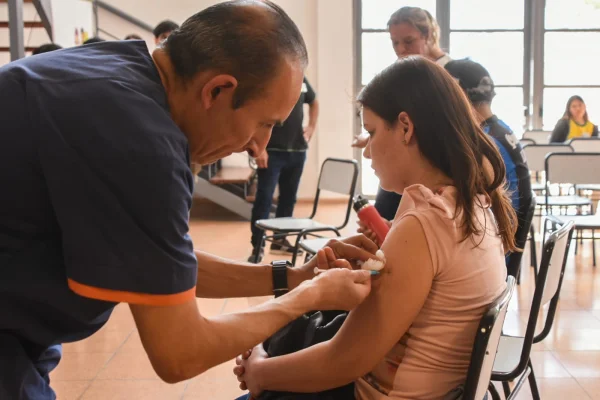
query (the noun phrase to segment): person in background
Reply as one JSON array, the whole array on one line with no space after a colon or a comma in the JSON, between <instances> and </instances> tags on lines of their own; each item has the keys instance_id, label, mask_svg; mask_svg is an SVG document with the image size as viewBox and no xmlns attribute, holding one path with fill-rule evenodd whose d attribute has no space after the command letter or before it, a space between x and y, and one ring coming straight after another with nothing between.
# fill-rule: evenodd
<instances>
[{"instance_id":1,"label":"person in background","mask_svg":"<svg viewBox=\"0 0 600 400\"><path fill-rule=\"evenodd\" d=\"M575 95L570 97L567 103L564 115L557 123L551 135L550 140L551 143L561 143L574 138L598 137L598 126L593 124L589 119L585 103L581 96Z\"/></svg>"},{"instance_id":2,"label":"person in background","mask_svg":"<svg viewBox=\"0 0 600 400\"><path fill-rule=\"evenodd\" d=\"M263 248L260 244L262 239L263 231L254 225L257 220L269 218L275 188L279 184L279 195L276 213L276 217L291 217L295 206L297 193L304 166L308 144L314 135L318 117L319 107L315 92L307 79L304 78L300 97L290 115L281 126L275 126L266 151L256 158L258 179L256 196L253 206L251 220L251 242L253 249L248 262L260 262L263 257ZM280 238L273 241L270 248L272 254L293 255L293 247L286 238ZM308 125L304 127L304 104L308 104Z\"/></svg>"},{"instance_id":3,"label":"person in background","mask_svg":"<svg viewBox=\"0 0 600 400\"><path fill-rule=\"evenodd\" d=\"M418 7L405 6L399 9L391 15L387 25L394 51L399 59L412 55L421 55L435 62L442 67L452 59L441 48L439 43L440 29L436 20L428 11ZM381 216L389 222L393 220L401 200L401 195L389 192L379 188L376 198L375 206ZM368 135L362 135L355 139L353 147L364 148L368 139ZM359 232L364 233L371 238L375 237L363 223L359 222Z\"/></svg>"},{"instance_id":4,"label":"person in background","mask_svg":"<svg viewBox=\"0 0 600 400\"><path fill-rule=\"evenodd\" d=\"M506 288L506 269L504 265L504 252L514 249L515 214L503 185L505 170L503 160L491 138L482 132L459 85L438 65L422 57L412 56L400 60L376 76L359 95L364 127L370 136L364 155L371 163L384 189L403 194L402 202L382 247L386 260L382 275L373 282L373 289L366 301L350 314L332 339L287 355L268 358L261 344L237 359L234 371L242 385L255 397L265 390L310 393L320 392L355 382L355 399L361 400L408 399L414 400L439 399L465 381L478 325L485 310Z\"/></svg>"},{"instance_id":5,"label":"person in background","mask_svg":"<svg viewBox=\"0 0 600 400\"><path fill-rule=\"evenodd\" d=\"M62 46L53 43L49 43L40 46L34 50L33 49L32 55L35 55L53 51L62 49Z\"/></svg>"},{"instance_id":6,"label":"person in background","mask_svg":"<svg viewBox=\"0 0 600 400\"><path fill-rule=\"evenodd\" d=\"M480 64L468 59L451 61L446 64L446 70L458 81L471 103L484 132L491 136L496 143L506 165L506 179L508 192L511 197L513 207L518 215L523 215L530 204L532 199L531 178L525 155L520 143L509 126L496 116L492 110L492 101L496 94L494 83L488 71Z\"/></svg>"},{"instance_id":7,"label":"person in background","mask_svg":"<svg viewBox=\"0 0 600 400\"><path fill-rule=\"evenodd\" d=\"M95 36L93 37L92 37L83 42L83 45L85 45L89 44L105 42L106 40Z\"/></svg>"},{"instance_id":8,"label":"person in background","mask_svg":"<svg viewBox=\"0 0 600 400\"><path fill-rule=\"evenodd\" d=\"M135 34L129 34L123 39L126 40L144 40L139 35Z\"/></svg>"},{"instance_id":9,"label":"person in background","mask_svg":"<svg viewBox=\"0 0 600 400\"><path fill-rule=\"evenodd\" d=\"M170 20L165 20L156 25L153 32L155 39L155 44L158 45L163 41L175 30L179 28L178 24Z\"/></svg>"}]
</instances>

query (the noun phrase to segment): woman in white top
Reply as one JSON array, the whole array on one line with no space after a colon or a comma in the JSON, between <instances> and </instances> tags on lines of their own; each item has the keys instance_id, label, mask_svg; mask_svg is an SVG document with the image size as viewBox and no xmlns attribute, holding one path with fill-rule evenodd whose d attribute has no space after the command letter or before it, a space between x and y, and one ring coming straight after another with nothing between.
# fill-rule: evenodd
<instances>
[{"instance_id":1,"label":"woman in white top","mask_svg":"<svg viewBox=\"0 0 600 400\"><path fill-rule=\"evenodd\" d=\"M443 67L451 59L440 47L439 41L440 29L438 23L429 12L418 7L411 7L407 6L401 8L392 14L388 23L388 29L394 50L399 59L411 55L421 55L428 58Z\"/></svg>"},{"instance_id":2,"label":"woman in white top","mask_svg":"<svg viewBox=\"0 0 600 400\"><path fill-rule=\"evenodd\" d=\"M392 13L387 25L394 51L399 59L412 55L421 55L444 67L451 59L440 47L439 41L440 31L438 23L429 12L421 8L405 6ZM395 193L389 192L379 188L376 199L375 207L384 219L389 221L393 220L399 205L401 196ZM360 148L365 148L368 139L368 135L360 135L352 146ZM359 231L374 240L375 236L362 224Z\"/></svg>"}]
</instances>

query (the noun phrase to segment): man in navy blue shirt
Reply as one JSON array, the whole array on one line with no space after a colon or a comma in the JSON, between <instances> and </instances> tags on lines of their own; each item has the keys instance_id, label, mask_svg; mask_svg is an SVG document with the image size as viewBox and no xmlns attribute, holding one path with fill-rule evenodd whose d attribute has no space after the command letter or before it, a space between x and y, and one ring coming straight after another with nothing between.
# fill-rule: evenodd
<instances>
[{"instance_id":1,"label":"man in navy blue shirt","mask_svg":"<svg viewBox=\"0 0 600 400\"><path fill-rule=\"evenodd\" d=\"M445 67L450 74L456 78L473 106L475 113L478 118L482 128L496 143L506 165L506 180L513 207L519 216L524 215L532 200L531 180L529 168L522 148L510 127L496 116L491 110L492 99L496 96L494 83L488 71L480 64L468 59L450 61Z\"/></svg>"},{"instance_id":2,"label":"man in navy blue shirt","mask_svg":"<svg viewBox=\"0 0 600 400\"><path fill-rule=\"evenodd\" d=\"M129 303L147 354L157 374L168 383L188 379L249 349L301 314L314 309L351 309L360 303L371 289L368 271L335 270L313 279L316 262L294 270L279 266L238 263L195 251L187 229L193 189L192 164L208 164L231 153L246 151L255 156L264 152L273 126L286 119L298 98L307 61L306 48L297 27L279 7L269 2L235 1L215 5L191 17L151 55L142 41L105 42L35 56L0 67L0 187L0 337L0 399L55 399L48 376L61 357L61 343L85 339L103 326L117 302ZM200 316L195 298L269 295L276 289L279 293L300 286L291 293L248 312L208 319ZM368 259L374 245L358 237L346 243L331 243L336 257ZM322 253L319 264L337 263Z\"/></svg>"}]
</instances>

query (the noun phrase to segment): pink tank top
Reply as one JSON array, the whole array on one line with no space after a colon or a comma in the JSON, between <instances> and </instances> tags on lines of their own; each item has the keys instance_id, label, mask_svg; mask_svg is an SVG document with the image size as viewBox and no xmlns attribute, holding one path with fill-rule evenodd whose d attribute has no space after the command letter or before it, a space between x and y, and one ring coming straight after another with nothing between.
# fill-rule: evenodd
<instances>
[{"instance_id":1,"label":"pink tank top","mask_svg":"<svg viewBox=\"0 0 600 400\"><path fill-rule=\"evenodd\" d=\"M478 207L476 213L481 226L487 226L486 234L462 241L462 232L459 219L454 219L456 189L449 186L436 195L422 185L413 185L405 190L391 230L386 240L394 240L393 232L398 222L409 215L417 218L422 225L431 254L434 276L431 290L425 303L419 314L405 334L371 373L357 381L356 398L361 400L404 399L440 399L447 393L465 380L476 330L485 310L504 290L506 283L506 271L503 247L494 218L483 195L479 198L484 208Z\"/></svg>"}]
</instances>

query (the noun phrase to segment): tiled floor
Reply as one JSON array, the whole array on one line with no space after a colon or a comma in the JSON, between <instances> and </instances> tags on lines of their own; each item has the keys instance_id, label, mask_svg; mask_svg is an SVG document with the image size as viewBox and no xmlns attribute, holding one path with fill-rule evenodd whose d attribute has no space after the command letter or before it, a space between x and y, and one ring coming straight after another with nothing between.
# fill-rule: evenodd
<instances>
[{"instance_id":1,"label":"tiled floor","mask_svg":"<svg viewBox=\"0 0 600 400\"><path fill-rule=\"evenodd\" d=\"M100 331L86 340L64 346L64 357L56 371L52 373L52 384L60 400L93 400L97 399L118 400L166 400L175 399L230 400L240 395L237 382L232 373L232 363L225 363L194 379L174 385L164 384L155 374L144 352L128 307L119 304L107 325ZM535 345L532 360L543 400L561 399L578 400L600 399L600 274L591 266L591 244L585 243L577 256L570 254L559 309L552 332L542 344ZM196 247L218 255L240 260L247 257L250 249L248 223L213 208L209 211L194 210L191 231ZM525 266L522 283L511 305L507 321L509 332L522 332L528 317L529 304L533 290L531 269ZM211 316L234 312L262 302L265 298L251 299L197 300L203 315ZM323 222L334 222L343 217L344 209L339 205L327 205L319 215ZM299 205L297 214L302 215L309 212L309 205ZM531 398L528 386L521 392L520 399ZM355 221L351 220L347 234L355 228ZM526 252L524 259L529 260Z\"/></svg>"}]
</instances>

